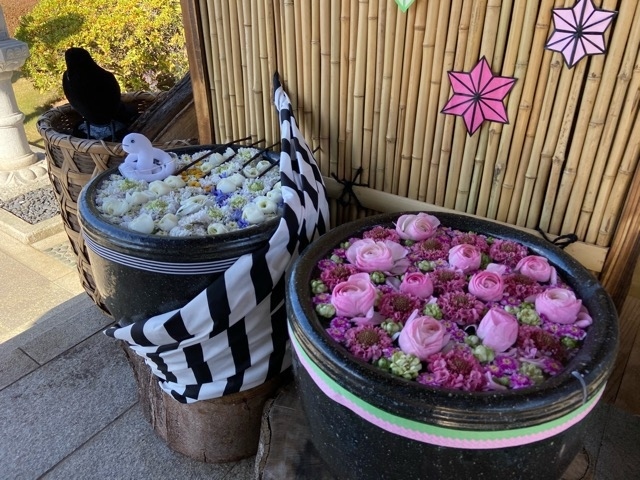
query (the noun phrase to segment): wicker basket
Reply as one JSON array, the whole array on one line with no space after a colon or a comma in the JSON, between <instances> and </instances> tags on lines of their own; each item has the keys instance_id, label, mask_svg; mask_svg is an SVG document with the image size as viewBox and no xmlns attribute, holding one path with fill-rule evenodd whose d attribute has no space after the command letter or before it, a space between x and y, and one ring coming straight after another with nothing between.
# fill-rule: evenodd
<instances>
[{"instance_id":1,"label":"wicker basket","mask_svg":"<svg viewBox=\"0 0 640 480\"><path fill-rule=\"evenodd\" d=\"M77 259L77 267L84 289L94 301L105 313L109 313L96 290L85 245L81 234L77 211L77 199L82 188L91 178L108 169L120 165L126 156L120 143L107 142L100 140L84 139L73 136L74 127L81 122L81 116L68 103L50 110L41 116L37 123L37 128L44 141L49 177L59 204L65 230ZM155 94L144 92L122 94L122 101L140 113L147 109L157 98ZM164 149L188 145L190 141L182 140L174 140L157 146Z\"/></svg>"}]
</instances>

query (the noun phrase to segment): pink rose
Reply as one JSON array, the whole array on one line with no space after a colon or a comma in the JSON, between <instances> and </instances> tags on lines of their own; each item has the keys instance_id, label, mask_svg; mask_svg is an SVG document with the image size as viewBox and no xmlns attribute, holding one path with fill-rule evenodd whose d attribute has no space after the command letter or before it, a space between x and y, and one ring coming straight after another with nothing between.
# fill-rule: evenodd
<instances>
[{"instance_id":1,"label":"pink rose","mask_svg":"<svg viewBox=\"0 0 640 480\"><path fill-rule=\"evenodd\" d=\"M455 268L463 271L463 273L467 273L471 271L476 270L480 267L481 261L481 251L477 246L466 244L462 244L452 247L449 251L449 264Z\"/></svg>"},{"instance_id":2,"label":"pink rose","mask_svg":"<svg viewBox=\"0 0 640 480\"><path fill-rule=\"evenodd\" d=\"M358 323L374 323L372 320L374 316L374 304L377 297L377 291L370 279L369 274L363 272L352 275L346 281L338 283L334 288L331 295L331 304L335 307L337 315L350 318Z\"/></svg>"},{"instance_id":3,"label":"pink rose","mask_svg":"<svg viewBox=\"0 0 640 480\"><path fill-rule=\"evenodd\" d=\"M493 349L496 353L504 352L516 342L518 334L518 322L515 316L510 314L501 308L494 308L488 311L482 319L477 329L477 335L482 339L483 344Z\"/></svg>"},{"instance_id":4,"label":"pink rose","mask_svg":"<svg viewBox=\"0 0 640 480\"><path fill-rule=\"evenodd\" d=\"M548 282L551 278L554 268L549 264L547 259L540 256L531 255L523 258L516 264L515 271L520 273L539 282Z\"/></svg>"},{"instance_id":5,"label":"pink rose","mask_svg":"<svg viewBox=\"0 0 640 480\"><path fill-rule=\"evenodd\" d=\"M401 350L407 354L412 354L418 357L421 361L425 361L431 355L440 351L447 343L450 337L442 323L430 316L418 316L418 310L415 310L407 320L398 338L398 344Z\"/></svg>"},{"instance_id":6,"label":"pink rose","mask_svg":"<svg viewBox=\"0 0 640 480\"><path fill-rule=\"evenodd\" d=\"M433 284L430 277L420 272L411 272L406 274L405 274L399 287L401 292L410 294L422 299L429 298L433 292Z\"/></svg>"},{"instance_id":7,"label":"pink rose","mask_svg":"<svg viewBox=\"0 0 640 480\"><path fill-rule=\"evenodd\" d=\"M346 259L360 269L366 272L380 271L394 274L399 274L404 273L410 264L409 260L405 258L409 251L401 245L390 240L376 241L372 239L366 238L354 242L346 251Z\"/></svg>"},{"instance_id":8,"label":"pink rose","mask_svg":"<svg viewBox=\"0 0 640 480\"><path fill-rule=\"evenodd\" d=\"M424 240L431 237L435 234L437 228L440 224L440 221L434 216L422 212L417 214L406 214L399 217L396 224L396 231L400 237L400 238L418 241Z\"/></svg>"},{"instance_id":9,"label":"pink rose","mask_svg":"<svg viewBox=\"0 0 640 480\"><path fill-rule=\"evenodd\" d=\"M468 289L471 294L484 301L491 302L501 300L503 296L504 284L502 277L498 273L487 271L481 271L472 276L469 282Z\"/></svg>"},{"instance_id":10,"label":"pink rose","mask_svg":"<svg viewBox=\"0 0 640 480\"><path fill-rule=\"evenodd\" d=\"M484 270L496 273L502 276L506 275L509 271L509 267L503 264L489 263Z\"/></svg>"},{"instance_id":11,"label":"pink rose","mask_svg":"<svg viewBox=\"0 0 640 480\"><path fill-rule=\"evenodd\" d=\"M581 310L582 304L581 300L577 299L574 293L570 290L562 288L550 288L537 295L535 301L535 308L538 314L543 315L550 321L562 324L572 324L576 321Z\"/></svg>"}]
</instances>

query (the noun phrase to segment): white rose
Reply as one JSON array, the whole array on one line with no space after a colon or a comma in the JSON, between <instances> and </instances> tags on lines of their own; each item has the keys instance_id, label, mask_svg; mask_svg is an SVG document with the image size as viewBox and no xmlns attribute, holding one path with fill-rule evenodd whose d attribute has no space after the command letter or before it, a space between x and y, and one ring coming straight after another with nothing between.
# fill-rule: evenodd
<instances>
[{"instance_id":1,"label":"white rose","mask_svg":"<svg viewBox=\"0 0 640 480\"><path fill-rule=\"evenodd\" d=\"M272 164L268 161L266 160L262 160L257 163L256 168L259 173L261 173L265 171L270 168L271 168Z\"/></svg>"},{"instance_id":2,"label":"white rose","mask_svg":"<svg viewBox=\"0 0 640 480\"><path fill-rule=\"evenodd\" d=\"M214 235L221 234L229 232L227 228L224 224L220 223L213 223L208 226L207 231L208 235Z\"/></svg>"},{"instance_id":3,"label":"white rose","mask_svg":"<svg viewBox=\"0 0 640 480\"><path fill-rule=\"evenodd\" d=\"M200 210L205 204L209 198L204 195L198 195L191 197L182 202L182 206L177 210L176 214L179 216L183 216L191 214L196 212Z\"/></svg>"},{"instance_id":4,"label":"white rose","mask_svg":"<svg viewBox=\"0 0 640 480\"><path fill-rule=\"evenodd\" d=\"M225 160L224 156L222 154L218 153L213 153L215 154L212 154L207 162L208 163L212 164L213 167L217 166L224 162Z\"/></svg>"},{"instance_id":5,"label":"white rose","mask_svg":"<svg viewBox=\"0 0 640 480\"><path fill-rule=\"evenodd\" d=\"M108 215L113 216L120 216L128 212L131 206L126 200L109 197L104 200L102 206L102 211Z\"/></svg>"},{"instance_id":6,"label":"white rose","mask_svg":"<svg viewBox=\"0 0 640 480\"><path fill-rule=\"evenodd\" d=\"M281 202L283 198L282 193L280 189L276 189L270 191L266 193L266 197L271 200L277 204Z\"/></svg>"},{"instance_id":7,"label":"white rose","mask_svg":"<svg viewBox=\"0 0 640 480\"><path fill-rule=\"evenodd\" d=\"M126 196L126 200L132 205L141 205L146 203L156 198L156 193L149 191L137 191L133 192L127 192Z\"/></svg>"},{"instance_id":8,"label":"white rose","mask_svg":"<svg viewBox=\"0 0 640 480\"><path fill-rule=\"evenodd\" d=\"M158 223L158 227L163 231L167 232L178 225L179 218L174 214L169 213L169 214L164 215Z\"/></svg>"},{"instance_id":9,"label":"white rose","mask_svg":"<svg viewBox=\"0 0 640 480\"><path fill-rule=\"evenodd\" d=\"M163 180L163 182L173 188L181 188L185 186L187 184L182 179L180 176L170 175Z\"/></svg>"},{"instance_id":10,"label":"white rose","mask_svg":"<svg viewBox=\"0 0 640 480\"><path fill-rule=\"evenodd\" d=\"M265 218L265 214L254 204L248 204L243 210L242 214L242 218L250 224L258 224L264 222Z\"/></svg>"},{"instance_id":11,"label":"white rose","mask_svg":"<svg viewBox=\"0 0 640 480\"><path fill-rule=\"evenodd\" d=\"M254 201L255 205L265 214L272 214L276 212L277 206L275 202L266 196L257 196Z\"/></svg>"},{"instance_id":12,"label":"white rose","mask_svg":"<svg viewBox=\"0 0 640 480\"><path fill-rule=\"evenodd\" d=\"M225 193L225 194L234 192L237 188L237 187L235 182L229 178L222 178L218 183L216 187L220 192Z\"/></svg>"},{"instance_id":13,"label":"white rose","mask_svg":"<svg viewBox=\"0 0 640 480\"><path fill-rule=\"evenodd\" d=\"M172 190L171 186L164 182L165 181L155 180L150 183L148 189L152 192L159 196L168 194Z\"/></svg>"},{"instance_id":14,"label":"white rose","mask_svg":"<svg viewBox=\"0 0 640 480\"><path fill-rule=\"evenodd\" d=\"M243 172L244 176L248 178L255 178L257 177L259 173L257 168L249 165L249 166L244 167Z\"/></svg>"},{"instance_id":15,"label":"white rose","mask_svg":"<svg viewBox=\"0 0 640 480\"><path fill-rule=\"evenodd\" d=\"M214 167L215 166L208 162L203 162L199 167L199 168L204 174L208 174Z\"/></svg>"},{"instance_id":16,"label":"white rose","mask_svg":"<svg viewBox=\"0 0 640 480\"><path fill-rule=\"evenodd\" d=\"M228 176L229 180L233 181L234 183L237 187L241 187L246 179L242 174L238 173L235 173L229 177Z\"/></svg>"},{"instance_id":17,"label":"white rose","mask_svg":"<svg viewBox=\"0 0 640 480\"><path fill-rule=\"evenodd\" d=\"M150 215L146 214L142 214L129 222L129 229L145 234L149 234L153 232L155 227L153 219Z\"/></svg>"}]
</instances>

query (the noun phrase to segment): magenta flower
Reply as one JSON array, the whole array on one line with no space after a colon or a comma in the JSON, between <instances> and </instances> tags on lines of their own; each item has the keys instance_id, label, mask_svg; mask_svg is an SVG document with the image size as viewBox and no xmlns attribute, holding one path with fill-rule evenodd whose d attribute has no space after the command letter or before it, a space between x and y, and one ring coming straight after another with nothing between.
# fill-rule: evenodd
<instances>
[{"instance_id":1,"label":"magenta flower","mask_svg":"<svg viewBox=\"0 0 640 480\"><path fill-rule=\"evenodd\" d=\"M432 261L442 259L447 259L450 248L450 243L439 237L433 237L435 238L430 238L423 241L417 242L411 247L411 252L419 259Z\"/></svg>"},{"instance_id":2,"label":"magenta flower","mask_svg":"<svg viewBox=\"0 0 640 480\"><path fill-rule=\"evenodd\" d=\"M469 348L461 345L454 348L445 353L437 353L428 358L428 371L434 375L427 380L438 382L437 385L444 388L459 389L469 391L481 391L486 384L486 378L482 367ZM423 383L420 375L416 380Z\"/></svg>"},{"instance_id":3,"label":"magenta flower","mask_svg":"<svg viewBox=\"0 0 640 480\"><path fill-rule=\"evenodd\" d=\"M327 264L321 270L320 278L327 287L331 290L339 283L346 281L350 276L360 272L354 265L337 263L329 261L331 265Z\"/></svg>"},{"instance_id":4,"label":"magenta flower","mask_svg":"<svg viewBox=\"0 0 640 480\"><path fill-rule=\"evenodd\" d=\"M390 292L383 295L379 302L378 309L382 317L386 319L390 319L396 322L405 322L414 311L421 308L422 303L420 299L412 295L400 292Z\"/></svg>"},{"instance_id":5,"label":"magenta flower","mask_svg":"<svg viewBox=\"0 0 640 480\"><path fill-rule=\"evenodd\" d=\"M367 231L363 234L363 238L367 238L371 239L375 241L381 241L388 240L392 241L396 243L400 243L400 237L397 232L393 229L386 228L381 226L376 226Z\"/></svg>"},{"instance_id":6,"label":"magenta flower","mask_svg":"<svg viewBox=\"0 0 640 480\"><path fill-rule=\"evenodd\" d=\"M477 247L484 253L488 253L489 247L485 237L477 234L465 232L455 231L452 233L456 234L452 237L451 244L453 246L463 244L473 245Z\"/></svg>"},{"instance_id":7,"label":"magenta flower","mask_svg":"<svg viewBox=\"0 0 640 480\"><path fill-rule=\"evenodd\" d=\"M485 308L484 304L471 294L458 291L443 294L438 297L437 303L441 310L444 319L453 321L459 325L468 325L477 324Z\"/></svg>"},{"instance_id":8,"label":"magenta flower","mask_svg":"<svg viewBox=\"0 0 640 480\"><path fill-rule=\"evenodd\" d=\"M519 261L527 255L527 249L522 245L514 241L497 239L492 243L489 252L490 257L495 261L493 262L505 264L512 268L515 268Z\"/></svg>"},{"instance_id":9,"label":"magenta flower","mask_svg":"<svg viewBox=\"0 0 640 480\"><path fill-rule=\"evenodd\" d=\"M344 344L353 355L365 361L370 362L378 360L383 354L383 350L392 346L392 340L384 330L378 327L367 325L363 325L349 329L345 334Z\"/></svg>"},{"instance_id":10,"label":"magenta flower","mask_svg":"<svg viewBox=\"0 0 640 480\"><path fill-rule=\"evenodd\" d=\"M464 274L453 269L445 268L447 269L438 269L429 273L434 289L434 294L439 295L447 292L456 291L462 291L467 283Z\"/></svg>"},{"instance_id":11,"label":"magenta flower","mask_svg":"<svg viewBox=\"0 0 640 480\"><path fill-rule=\"evenodd\" d=\"M534 280L524 275L515 273L516 274L510 274L503 278L504 286L504 293L509 297L513 297L517 299L524 300L530 297L536 296L544 290L544 287Z\"/></svg>"}]
</instances>

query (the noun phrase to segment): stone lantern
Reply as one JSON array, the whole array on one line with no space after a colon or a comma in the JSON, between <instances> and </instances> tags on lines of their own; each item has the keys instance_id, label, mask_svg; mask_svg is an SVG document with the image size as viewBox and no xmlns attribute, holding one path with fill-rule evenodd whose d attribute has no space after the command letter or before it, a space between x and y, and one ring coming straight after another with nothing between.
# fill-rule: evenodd
<instances>
[{"instance_id":1,"label":"stone lantern","mask_svg":"<svg viewBox=\"0 0 640 480\"><path fill-rule=\"evenodd\" d=\"M37 156L31 150L28 144L24 127L24 115L19 111L11 81L13 73L21 68L29 54L27 44L15 39L9 38L8 31L2 8L0 6L0 184L9 182L24 183L38 176L37 171L27 168L38 162Z\"/></svg>"}]
</instances>

